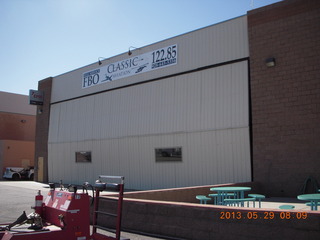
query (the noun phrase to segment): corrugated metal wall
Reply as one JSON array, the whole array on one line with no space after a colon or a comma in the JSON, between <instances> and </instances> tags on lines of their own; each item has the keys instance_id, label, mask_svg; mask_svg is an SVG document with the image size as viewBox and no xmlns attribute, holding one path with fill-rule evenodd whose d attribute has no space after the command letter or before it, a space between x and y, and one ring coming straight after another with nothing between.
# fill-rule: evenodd
<instances>
[{"instance_id":1,"label":"corrugated metal wall","mask_svg":"<svg viewBox=\"0 0 320 240\"><path fill-rule=\"evenodd\" d=\"M136 189L148 189L247 181L251 180L248 107L248 69L247 60L236 63L230 64L178 76L89 96L82 98L59 103L51 105L51 112L49 136L49 175L50 181L58 181L62 179L66 182L79 183L86 181L94 181L99 174L123 175L127 178L126 187ZM182 146L183 162L155 162L155 148ZM92 151L92 163L75 163L75 151Z\"/></svg>"},{"instance_id":2,"label":"corrugated metal wall","mask_svg":"<svg viewBox=\"0 0 320 240\"><path fill-rule=\"evenodd\" d=\"M86 95L139 82L195 69L202 67L243 58L249 57L247 26L247 17L244 16L197 30L153 44L141 48L134 50L131 56L125 53L106 59L100 67L97 62L79 69L69 72L53 78L52 93L52 103ZM176 65L133 76L106 83L93 87L82 89L82 73L93 70L106 65L148 52L164 47L169 46L177 43L178 53L178 59Z\"/></svg>"}]
</instances>

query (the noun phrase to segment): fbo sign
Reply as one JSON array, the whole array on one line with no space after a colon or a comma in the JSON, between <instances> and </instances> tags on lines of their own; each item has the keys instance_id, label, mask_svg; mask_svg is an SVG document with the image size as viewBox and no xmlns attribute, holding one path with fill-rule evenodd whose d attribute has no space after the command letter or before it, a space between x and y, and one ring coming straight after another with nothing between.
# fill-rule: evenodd
<instances>
[{"instance_id":1,"label":"fbo sign","mask_svg":"<svg viewBox=\"0 0 320 240\"><path fill-rule=\"evenodd\" d=\"M126 59L103 66L100 68L96 69L83 73L82 80L82 88L86 88L98 85L99 84L112 81L123 78L150 71L170 66L177 64L178 50L177 44L159 49Z\"/></svg>"},{"instance_id":2,"label":"fbo sign","mask_svg":"<svg viewBox=\"0 0 320 240\"><path fill-rule=\"evenodd\" d=\"M100 74L100 69L96 69L96 70L91 71L83 74L83 83L82 87L84 88L94 86L92 85L97 85L99 82L99 77L100 79L99 72Z\"/></svg>"}]
</instances>

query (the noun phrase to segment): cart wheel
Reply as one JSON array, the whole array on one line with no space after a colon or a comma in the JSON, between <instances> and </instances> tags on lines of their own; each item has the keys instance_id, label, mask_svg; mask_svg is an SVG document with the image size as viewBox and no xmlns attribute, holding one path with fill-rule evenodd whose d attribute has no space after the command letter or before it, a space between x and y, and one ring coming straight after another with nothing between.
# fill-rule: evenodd
<instances>
[{"instance_id":1,"label":"cart wheel","mask_svg":"<svg viewBox=\"0 0 320 240\"><path fill-rule=\"evenodd\" d=\"M20 180L20 178L19 174L15 173L14 175L13 173L12 179L15 181Z\"/></svg>"},{"instance_id":2,"label":"cart wheel","mask_svg":"<svg viewBox=\"0 0 320 240\"><path fill-rule=\"evenodd\" d=\"M32 181L34 180L34 174L31 174L29 180Z\"/></svg>"}]
</instances>

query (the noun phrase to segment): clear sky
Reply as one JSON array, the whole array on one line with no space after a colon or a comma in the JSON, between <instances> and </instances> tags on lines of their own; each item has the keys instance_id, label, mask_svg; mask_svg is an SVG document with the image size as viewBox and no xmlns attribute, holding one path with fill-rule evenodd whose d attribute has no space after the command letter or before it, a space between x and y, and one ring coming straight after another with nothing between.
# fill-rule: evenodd
<instances>
[{"instance_id":1,"label":"clear sky","mask_svg":"<svg viewBox=\"0 0 320 240\"><path fill-rule=\"evenodd\" d=\"M191 31L246 14L249 10L274 3L281 0L0 0L0 91L29 95L29 89L37 89L38 81L51 76L53 77L98 61L99 56L108 58L128 51L130 46L141 47Z\"/></svg>"}]
</instances>

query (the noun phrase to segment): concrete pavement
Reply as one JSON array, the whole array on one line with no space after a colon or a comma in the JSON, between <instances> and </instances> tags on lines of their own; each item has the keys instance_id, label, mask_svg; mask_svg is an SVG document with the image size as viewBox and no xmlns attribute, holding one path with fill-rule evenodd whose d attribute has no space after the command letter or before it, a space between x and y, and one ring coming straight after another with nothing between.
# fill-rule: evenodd
<instances>
[{"instance_id":1,"label":"concrete pavement","mask_svg":"<svg viewBox=\"0 0 320 240\"><path fill-rule=\"evenodd\" d=\"M27 215L32 212L31 206L34 206L35 202L35 196L40 189L42 193L45 196L49 190L48 185L30 181L0 181L0 223L9 222L15 221L17 217L19 217L25 210Z\"/></svg>"}]
</instances>

